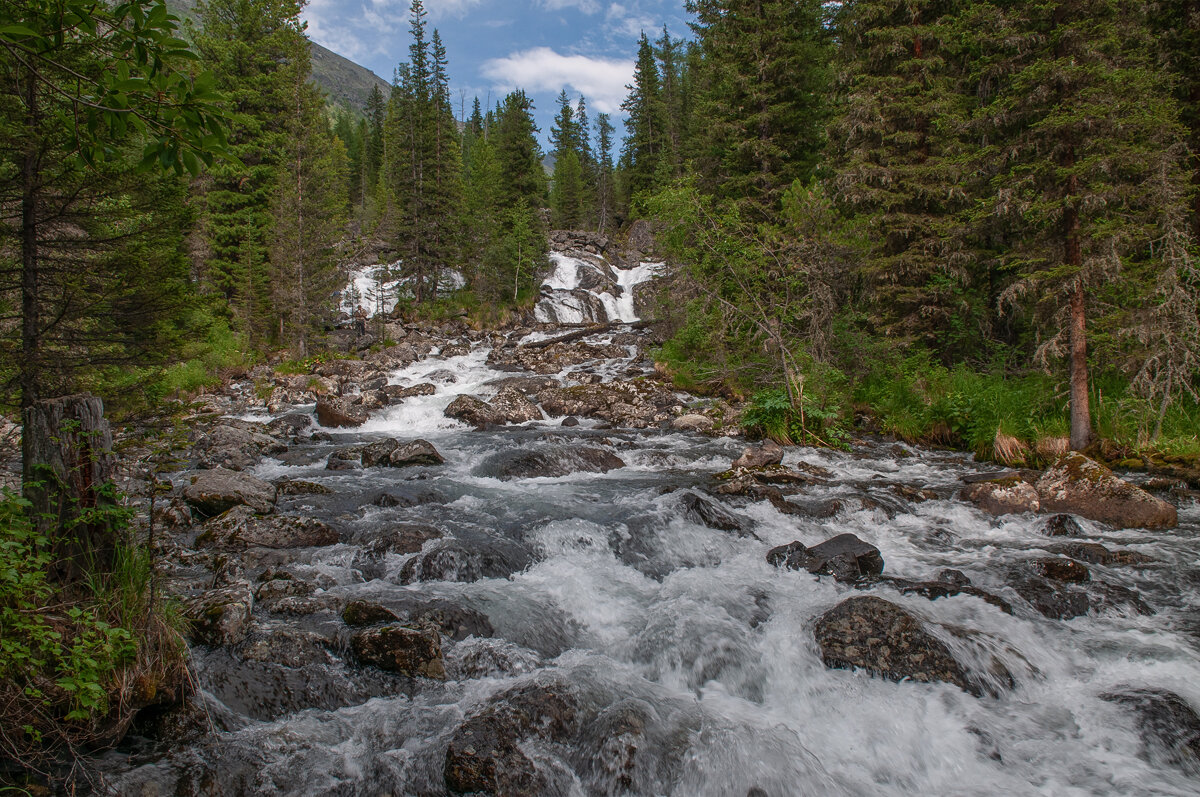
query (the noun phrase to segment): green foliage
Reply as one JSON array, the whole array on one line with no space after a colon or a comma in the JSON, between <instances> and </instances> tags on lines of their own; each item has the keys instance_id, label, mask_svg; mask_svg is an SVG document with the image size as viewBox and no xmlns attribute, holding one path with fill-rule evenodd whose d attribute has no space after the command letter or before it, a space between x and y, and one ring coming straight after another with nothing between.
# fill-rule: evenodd
<instances>
[{"instance_id":1,"label":"green foliage","mask_svg":"<svg viewBox=\"0 0 1200 797\"><path fill-rule=\"evenodd\" d=\"M127 590L138 590L139 584L132 580L146 575L128 570L118 573L117 587L93 592L93 599L53 609L55 591L48 575L50 569L49 540L37 532L29 519L29 503L6 491L0 499L0 678L18 688L26 699L63 712L64 721L84 721L107 712L112 677L117 670L132 661L137 649L132 630Z\"/></svg>"},{"instance_id":2,"label":"green foliage","mask_svg":"<svg viewBox=\"0 0 1200 797\"><path fill-rule=\"evenodd\" d=\"M742 425L749 433L768 438L785 445L813 445L848 448L851 433L846 425L842 405L831 402L827 396L806 392L796 400L784 389L772 389L756 393L742 415Z\"/></svg>"}]
</instances>

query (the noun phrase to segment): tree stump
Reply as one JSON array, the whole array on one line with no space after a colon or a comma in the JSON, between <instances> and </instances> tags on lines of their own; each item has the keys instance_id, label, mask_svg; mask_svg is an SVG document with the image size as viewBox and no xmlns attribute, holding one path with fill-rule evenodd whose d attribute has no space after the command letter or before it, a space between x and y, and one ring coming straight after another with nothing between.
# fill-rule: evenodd
<instances>
[{"instance_id":1,"label":"tree stump","mask_svg":"<svg viewBox=\"0 0 1200 797\"><path fill-rule=\"evenodd\" d=\"M112 570L117 541L111 513L104 510L117 508L115 497L109 488L113 467L111 430L103 415L103 403L98 397L81 394L40 401L25 409L23 420L26 482L23 493L32 505L33 518L39 531L47 538L55 560L52 575L60 584L75 583L87 573L106 573Z\"/></svg>"}]
</instances>

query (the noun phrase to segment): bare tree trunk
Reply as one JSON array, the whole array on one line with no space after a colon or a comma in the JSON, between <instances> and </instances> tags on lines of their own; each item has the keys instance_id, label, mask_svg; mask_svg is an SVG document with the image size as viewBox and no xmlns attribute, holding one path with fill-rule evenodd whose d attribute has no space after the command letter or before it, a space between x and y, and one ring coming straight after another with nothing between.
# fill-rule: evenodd
<instances>
[{"instance_id":1,"label":"bare tree trunk","mask_svg":"<svg viewBox=\"0 0 1200 797\"><path fill-rule=\"evenodd\" d=\"M1070 448L1077 451L1084 449L1090 443L1092 435L1089 404L1085 298L1085 283L1082 271L1082 254L1079 212L1073 202L1078 193L1078 178L1072 174L1068 179L1064 218L1064 262L1073 270L1074 282L1069 299L1070 393ZM1074 145L1068 144L1063 162L1068 169L1075 165Z\"/></svg>"},{"instance_id":2,"label":"bare tree trunk","mask_svg":"<svg viewBox=\"0 0 1200 797\"><path fill-rule=\"evenodd\" d=\"M101 509L115 506L102 488L111 478L113 461L111 431L103 416L103 404L99 398L85 394L40 401L26 408L23 414L23 434L29 453L27 465L35 478L26 484L25 496L32 504L33 517L40 531L50 539L55 561L52 572L59 584L75 583L88 572L109 572L113 564L116 541Z\"/></svg>"},{"instance_id":3,"label":"bare tree trunk","mask_svg":"<svg viewBox=\"0 0 1200 797\"><path fill-rule=\"evenodd\" d=\"M21 253L22 343L20 374L21 408L24 413L39 397L41 342L38 293L39 261L38 240L39 192L37 162L38 158L36 130L38 124L37 83L33 74L28 74L26 96L27 138L21 166L22 200ZM31 478L31 436L27 433L22 436L22 482L27 483Z\"/></svg>"}]
</instances>

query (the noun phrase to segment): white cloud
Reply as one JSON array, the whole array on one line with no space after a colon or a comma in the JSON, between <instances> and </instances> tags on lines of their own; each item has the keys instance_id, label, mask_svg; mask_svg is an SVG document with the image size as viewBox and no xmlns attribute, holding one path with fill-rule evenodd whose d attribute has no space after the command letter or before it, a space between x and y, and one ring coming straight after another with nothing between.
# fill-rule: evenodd
<instances>
[{"instance_id":1,"label":"white cloud","mask_svg":"<svg viewBox=\"0 0 1200 797\"><path fill-rule=\"evenodd\" d=\"M577 8L582 12L588 14L594 14L600 11L601 6L598 0L540 0L541 7L549 11L555 11L567 8Z\"/></svg>"},{"instance_id":2,"label":"white cloud","mask_svg":"<svg viewBox=\"0 0 1200 797\"><path fill-rule=\"evenodd\" d=\"M590 106L603 113L616 113L627 94L626 85L632 83L635 61L597 58L580 55L563 55L548 47L538 47L484 62L480 73L505 91L520 88L531 92L560 90L569 87L587 98Z\"/></svg>"}]
</instances>

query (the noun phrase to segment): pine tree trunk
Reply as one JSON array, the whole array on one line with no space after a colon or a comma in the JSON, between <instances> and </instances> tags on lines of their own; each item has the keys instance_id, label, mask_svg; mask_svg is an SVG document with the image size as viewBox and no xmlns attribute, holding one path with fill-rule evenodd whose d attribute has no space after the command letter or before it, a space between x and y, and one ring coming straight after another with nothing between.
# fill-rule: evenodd
<instances>
[{"instance_id":1,"label":"pine tree trunk","mask_svg":"<svg viewBox=\"0 0 1200 797\"><path fill-rule=\"evenodd\" d=\"M1078 179L1073 173L1068 179L1064 215L1064 260L1075 276L1069 300L1070 392L1070 445L1072 450L1083 450L1091 441L1091 431L1088 384L1085 296L1084 276L1082 272L1082 254L1079 213L1075 203L1078 192ZM1068 144L1063 162L1064 166L1069 169L1075 165L1075 146Z\"/></svg>"},{"instance_id":2,"label":"pine tree trunk","mask_svg":"<svg viewBox=\"0 0 1200 797\"><path fill-rule=\"evenodd\" d=\"M23 443L28 454L26 465L34 478L26 484L25 496L32 504L33 517L40 531L50 539L55 561L52 574L60 584L76 583L87 573L106 573L112 569L116 541L100 510L114 505L101 488L111 479L113 461L111 431L103 416L103 404L99 398L84 394L39 401L26 408L23 414Z\"/></svg>"},{"instance_id":3,"label":"pine tree trunk","mask_svg":"<svg viewBox=\"0 0 1200 797\"><path fill-rule=\"evenodd\" d=\"M22 156L21 175L22 200L21 249L22 342L20 376L21 407L23 412L38 399L40 378L40 328L38 290L39 251L38 246L39 187L38 183L36 131L38 124L37 81L31 71L27 76L26 102L27 134L26 149ZM29 435L24 435L22 445L22 484L30 481L31 444Z\"/></svg>"}]
</instances>

